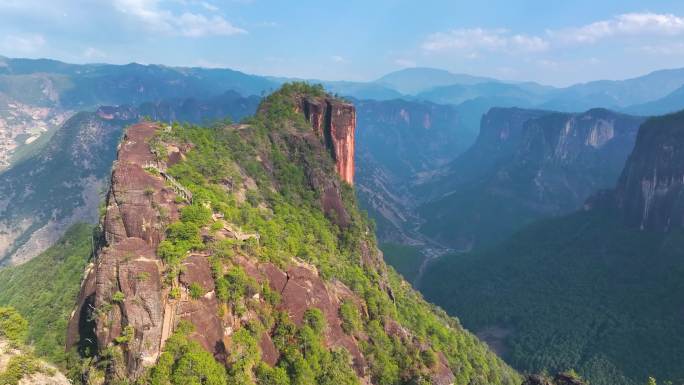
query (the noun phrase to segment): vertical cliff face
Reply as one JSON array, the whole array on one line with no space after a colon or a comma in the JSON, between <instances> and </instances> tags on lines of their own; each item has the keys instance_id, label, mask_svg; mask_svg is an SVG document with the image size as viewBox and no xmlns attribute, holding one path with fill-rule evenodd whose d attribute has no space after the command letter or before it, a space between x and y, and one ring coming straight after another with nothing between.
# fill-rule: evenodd
<instances>
[{"instance_id":1,"label":"vertical cliff face","mask_svg":"<svg viewBox=\"0 0 684 385\"><path fill-rule=\"evenodd\" d=\"M301 98L297 106L311 124L316 134L324 140L335 161L337 174L346 182L353 186L354 174L355 132L356 124L356 111L353 105L327 97L314 98L313 97Z\"/></svg>"},{"instance_id":2,"label":"vertical cliff face","mask_svg":"<svg viewBox=\"0 0 684 385\"><path fill-rule=\"evenodd\" d=\"M634 149L626 164L615 191L616 203L629 224L645 229L659 231L666 231L674 227L684 226L684 111L679 113L651 119L644 123L640 129Z\"/></svg>"},{"instance_id":3,"label":"vertical cliff face","mask_svg":"<svg viewBox=\"0 0 684 385\"><path fill-rule=\"evenodd\" d=\"M517 150L517 157L523 160L529 160L548 165L552 164L574 167L594 167L596 163L603 164L603 168L611 170L610 174L617 175L635 141L639 126L643 122L643 118L620 114L604 109L595 109L579 114L551 113L527 122L521 144Z\"/></svg>"},{"instance_id":4,"label":"vertical cliff face","mask_svg":"<svg viewBox=\"0 0 684 385\"><path fill-rule=\"evenodd\" d=\"M639 127L644 119L599 108L576 114L529 110L496 108L483 117L481 134L473 147L454 161L449 173L432 182L433 190L445 193L421 207L421 214L426 220L423 230L429 234L440 238L446 243L462 248L476 247L501 240L526 224L538 218L567 213L581 208L587 198L596 191L614 186L634 144Z\"/></svg>"},{"instance_id":5,"label":"vertical cliff face","mask_svg":"<svg viewBox=\"0 0 684 385\"><path fill-rule=\"evenodd\" d=\"M329 102L330 114L330 119L329 123L331 144L334 152L334 157L336 161L336 170L343 180L350 184L353 184L354 174L354 157L355 145L354 141L356 122L356 112L353 106L347 103L337 101Z\"/></svg>"},{"instance_id":6,"label":"vertical cliff face","mask_svg":"<svg viewBox=\"0 0 684 385\"><path fill-rule=\"evenodd\" d=\"M97 345L104 348L123 338L128 338L124 364L129 374L138 375L144 367L153 364L159 356L162 332L164 306L162 284L163 266L156 254L156 248L164 236L164 229L169 222L178 218L178 210L175 201L176 195L160 175L145 171L146 167L166 167L157 163L148 143L158 127L154 124L137 124L129 128L120 146L117 162L114 167L104 223L104 233L106 244L97 257L94 268L87 280L94 280L95 284L90 286L94 293L82 293L82 297L92 297L95 314Z\"/></svg>"}]
</instances>

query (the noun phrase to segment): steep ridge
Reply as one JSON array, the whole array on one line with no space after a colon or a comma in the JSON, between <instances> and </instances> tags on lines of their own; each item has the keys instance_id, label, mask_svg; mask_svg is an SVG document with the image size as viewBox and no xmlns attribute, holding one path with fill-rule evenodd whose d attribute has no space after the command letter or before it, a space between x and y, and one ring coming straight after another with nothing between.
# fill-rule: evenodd
<instances>
[{"instance_id":1,"label":"steep ridge","mask_svg":"<svg viewBox=\"0 0 684 385\"><path fill-rule=\"evenodd\" d=\"M451 312L461 314L463 322L497 348L507 361L520 370L534 372L545 368L552 371L574 368L594 385L634 385L646 383L649 376L677 384L684 380L681 363L684 330L681 321L684 293L681 283L681 272L684 266L681 256L684 249L684 224L682 220L681 188L684 165L681 158L684 147L684 112L646 120L640 127L634 148L614 189L599 192L588 199L582 210L565 216L534 222L497 246L465 254L444 257L429 268L424 278L431 284L420 287L426 296Z\"/></svg>"},{"instance_id":2,"label":"steep ridge","mask_svg":"<svg viewBox=\"0 0 684 385\"><path fill-rule=\"evenodd\" d=\"M94 327L102 372L94 366L83 374L88 380L105 376L108 382L133 378L143 382L178 381L183 362L197 362L196 373L182 377L191 382L194 375L224 383L252 383L276 376L290 377L298 383L343 384L365 383L516 384L522 380L453 320L431 309L405 282L386 269L367 224L358 211L349 182L355 123L354 107L325 95L321 88L292 83L264 100L256 116L243 124L209 128L143 123L129 127L120 147L104 218L104 243L84 284L70 327L68 346L85 343Z\"/></svg>"},{"instance_id":3,"label":"steep ridge","mask_svg":"<svg viewBox=\"0 0 684 385\"><path fill-rule=\"evenodd\" d=\"M483 117L481 134L473 147L453 162L446 174L418 189L438 197L420 207L419 212L425 223L421 228L424 233L456 248L464 250L491 244L505 238L524 225L538 218L563 214L578 209L593 192L614 185L627 157L633 146L638 128L643 119L596 108L580 114L571 114L513 109L494 109ZM439 196L440 191L446 194Z\"/></svg>"},{"instance_id":4,"label":"steep ridge","mask_svg":"<svg viewBox=\"0 0 684 385\"><path fill-rule=\"evenodd\" d=\"M68 120L57 130L44 149L0 174L0 260L0 265L22 263L34 257L53 243L75 222L97 222L98 204L103 198L107 188L109 173L116 154L116 148L125 126L147 117L163 121L209 122L229 118L238 120L254 112L260 99L256 97L243 97L232 91L213 98L168 100L134 106L103 106L92 112L80 112Z\"/></svg>"}]
</instances>

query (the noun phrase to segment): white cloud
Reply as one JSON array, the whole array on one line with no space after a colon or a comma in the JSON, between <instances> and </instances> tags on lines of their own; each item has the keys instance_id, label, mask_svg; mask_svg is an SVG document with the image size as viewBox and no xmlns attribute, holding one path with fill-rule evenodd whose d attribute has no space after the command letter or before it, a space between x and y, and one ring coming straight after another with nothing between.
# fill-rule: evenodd
<instances>
[{"instance_id":1,"label":"white cloud","mask_svg":"<svg viewBox=\"0 0 684 385\"><path fill-rule=\"evenodd\" d=\"M223 17L218 15L208 16L200 13L184 12L180 14L176 14L168 10L159 7L159 0L115 0L114 4L117 10L139 21L146 28L171 35L176 35L188 37L219 36L228 36L248 33L247 31L233 25ZM210 4L206 3L207 6L214 7Z\"/></svg>"},{"instance_id":2,"label":"white cloud","mask_svg":"<svg viewBox=\"0 0 684 385\"><path fill-rule=\"evenodd\" d=\"M214 12L218 11L219 9L218 7L208 2L204 1L200 2L200 3L206 10Z\"/></svg>"},{"instance_id":3,"label":"white cloud","mask_svg":"<svg viewBox=\"0 0 684 385\"><path fill-rule=\"evenodd\" d=\"M616 37L629 36L676 36L684 34L684 18L671 14L641 13L629 13L619 15L611 19L596 22L576 28L572 28L556 31L548 31L549 35L562 41L578 43L593 43L603 39Z\"/></svg>"},{"instance_id":4,"label":"white cloud","mask_svg":"<svg viewBox=\"0 0 684 385\"><path fill-rule=\"evenodd\" d=\"M5 36L0 40L0 44L5 52L9 53L22 54L33 53L37 51L45 45L45 39L42 35L36 34L30 34L26 35L9 35Z\"/></svg>"},{"instance_id":5,"label":"white cloud","mask_svg":"<svg viewBox=\"0 0 684 385\"><path fill-rule=\"evenodd\" d=\"M445 32L439 32L429 35L422 47L425 51L432 52L459 51L467 53L467 55L475 55L480 51L502 52L511 53L544 51L549 47L549 43L545 39L538 36L534 36L521 34L514 34L505 29L493 29L473 28L471 29L456 29Z\"/></svg>"},{"instance_id":6,"label":"white cloud","mask_svg":"<svg viewBox=\"0 0 684 385\"><path fill-rule=\"evenodd\" d=\"M335 56L331 56L331 60L336 63L340 63L345 62L345 58L341 56L337 55L333 55Z\"/></svg>"},{"instance_id":7,"label":"white cloud","mask_svg":"<svg viewBox=\"0 0 684 385\"><path fill-rule=\"evenodd\" d=\"M414 61L409 59L398 58L400 59L396 59L394 62L397 66L407 68L416 67L417 65L418 64Z\"/></svg>"},{"instance_id":8,"label":"white cloud","mask_svg":"<svg viewBox=\"0 0 684 385\"><path fill-rule=\"evenodd\" d=\"M221 35L226 36L246 33L246 31L236 27L222 17L220 16L216 16L208 17L203 15L186 12L176 18L172 19L175 26L181 35L191 37L198 37L216 35Z\"/></svg>"}]
</instances>

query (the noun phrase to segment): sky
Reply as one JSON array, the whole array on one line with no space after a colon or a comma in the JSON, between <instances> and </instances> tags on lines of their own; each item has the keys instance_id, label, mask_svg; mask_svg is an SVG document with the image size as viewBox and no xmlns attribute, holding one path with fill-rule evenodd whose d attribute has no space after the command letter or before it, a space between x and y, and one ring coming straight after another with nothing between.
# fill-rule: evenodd
<instances>
[{"instance_id":1,"label":"sky","mask_svg":"<svg viewBox=\"0 0 684 385\"><path fill-rule=\"evenodd\" d=\"M441 68L449 71L516 81L531 81L558 86L601 79L626 79L660 69L684 67L684 0L572 0L443 0L348 0L344 1L274 0L0 0L0 55L11 57L50 58L76 63L103 62L121 64L132 62L179 66L226 67L254 74L329 80L371 81L393 71L414 66Z\"/></svg>"}]
</instances>

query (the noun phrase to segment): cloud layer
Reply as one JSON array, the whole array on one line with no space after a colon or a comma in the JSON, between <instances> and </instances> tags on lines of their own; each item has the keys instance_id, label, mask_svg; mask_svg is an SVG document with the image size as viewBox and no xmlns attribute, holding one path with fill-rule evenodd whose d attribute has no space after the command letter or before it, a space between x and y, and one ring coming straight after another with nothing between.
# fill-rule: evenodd
<instances>
[{"instance_id":1,"label":"cloud layer","mask_svg":"<svg viewBox=\"0 0 684 385\"><path fill-rule=\"evenodd\" d=\"M480 28L458 29L430 34L423 42L422 49L429 53L450 52L462 52L475 57L481 52L495 52L512 54L536 52L541 52L569 44L592 44L608 39L627 37L645 38L652 37L674 38L684 36L684 18L671 14L641 13L627 13L616 16L611 19L598 21L579 27L555 30L547 30L543 35L530 35L514 33L506 29L486 29ZM658 52L658 46L651 46L651 52Z\"/></svg>"},{"instance_id":2,"label":"cloud layer","mask_svg":"<svg viewBox=\"0 0 684 385\"><path fill-rule=\"evenodd\" d=\"M178 14L174 13L169 10L159 7L159 0L114 0L115 9L141 24L144 28L174 36L194 37L215 36L225 36L247 34L246 30L236 27L222 16L216 14L210 15L203 13L186 11ZM207 12L216 12L216 7L206 2L199 3Z\"/></svg>"}]
</instances>

